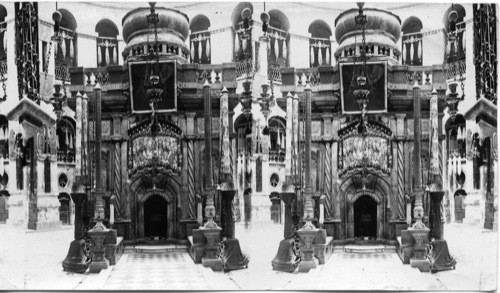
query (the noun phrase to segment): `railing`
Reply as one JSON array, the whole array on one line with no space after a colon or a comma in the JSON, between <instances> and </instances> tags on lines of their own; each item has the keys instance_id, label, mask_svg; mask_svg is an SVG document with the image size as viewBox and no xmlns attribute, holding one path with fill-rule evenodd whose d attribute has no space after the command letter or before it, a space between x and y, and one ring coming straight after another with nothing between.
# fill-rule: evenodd
<instances>
[{"instance_id":1,"label":"railing","mask_svg":"<svg viewBox=\"0 0 500 293\"><path fill-rule=\"evenodd\" d=\"M419 85L430 85L432 82L433 69L429 66L411 66L413 67L409 67L407 72L406 73L406 84L413 85L416 79Z\"/></svg>"},{"instance_id":2,"label":"railing","mask_svg":"<svg viewBox=\"0 0 500 293\"><path fill-rule=\"evenodd\" d=\"M8 72L7 69L7 60L1 60L0 63L0 81L4 79L5 77L5 80Z\"/></svg>"},{"instance_id":3,"label":"railing","mask_svg":"<svg viewBox=\"0 0 500 293\"><path fill-rule=\"evenodd\" d=\"M75 152L71 150L58 150L57 153L57 158L58 162L72 163L75 162Z\"/></svg>"},{"instance_id":4,"label":"railing","mask_svg":"<svg viewBox=\"0 0 500 293\"><path fill-rule=\"evenodd\" d=\"M268 75L270 79L274 81L280 82L282 81L282 77L280 69L280 66L276 64L269 64L268 67Z\"/></svg>"},{"instance_id":5,"label":"railing","mask_svg":"<svg viewBox=\"0 0 500 293\"><path fill-rule=\"evenodd\" d=\"M372 56L386 56L394 58L396 60L400 60L400 53L396 50L392 48L378 45L366 45L365 48L366 55L369 57ZM362 46L359 46L358 50L355 49L357 48L353 45L345 48L340 52L335 54L336 62L340 58L344 58L355 57L359 56Z\"/></svg>"},{"instance_id":6,"label":"railing","mask_svg":"<svg viewBox=\"0 0 500 293\"><path fill-rule=\"evenodd\" d=\"M310 85L314 86L320 83L320 73L319 73L317 68L311 68L307 69L296 69L295 74L296 86L305 86L307 82L308 80L310 84Z\"/></svg>"},{"instance_id":7,"label":"railing","mask_svg":"<svg viewBox=\"0 0 500 293\"><path fill-rule=\"evenodd\" d=\"M61 80L70 81L70 79L69 68L65 65L60 63L55 65L55 77L57 80Z\"/></svg>"},{"instance_id":8,"label":"railing","mask_svg":"<svg viewBox=\"0 0 500 293\"><path fill-rule=\"evenodd\" d=\"M199 83L203 83L206 79L210 84L214 83L218 83L222 82L222 73L221 75L222 68L218 65L214 65L206 64L204 65L200 65L197 72L196 73L197 79Z\"/></svg>"},{"instance_id":9,"label":"railing","mask_svg":"<svg viewBox=\"0 0 500 293\"><path fill-rule=\"evenodd\" d=\"M244 60L236 62L236 77L240 77L247 74L249 75L253 75L254 71L254 69L252 59L247 59L245 60Z\"/></svg>"},{"instance_id":10,"label":"railing","mask_svg":"<svg viewBox=\"0 0 500 293\"><path fill-rule=\"evenodd\" d=\"M269 161L275 162L279 162L281 163L285 161L285 150L279 149L281 150L269 150Z\"/></svg>"},{"instance_id":11,"label":"railing","mask_svg":"<svg viewBox=\"0 0 500 293\"><path fill-rule=\"evenodd\" d=\"M97 53L97 67L104 67L110 65L118 65L118 41L116 38L96 37Z\"/></svg>"},{"instance_id":12,"label":"railing","mask_svg":"<svg viewBox=\"0 0 500 293\"><path fill-rule=\"evenodd\" d=\"M101 85L107 84L109 80L109 74L105 68L99 67L101 68L85 68L84 73L84 84L93 85L97 83L97 82Z\"/></svg>"}]
</instances>

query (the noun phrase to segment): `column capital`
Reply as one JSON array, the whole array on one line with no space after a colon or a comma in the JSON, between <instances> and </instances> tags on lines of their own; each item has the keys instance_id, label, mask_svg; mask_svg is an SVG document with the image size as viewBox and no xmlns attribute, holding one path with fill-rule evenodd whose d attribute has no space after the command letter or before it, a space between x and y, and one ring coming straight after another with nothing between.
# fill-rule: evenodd
<instances>
[{"instance_id":1,"label":"column capital","mask_svg":"<svg viewBox=\"0 0 500 293\"><path fill-rule=\"evenodd\" d=\"M396 119L405 119L406 117L406 113L396 113L395 115Z\"/></svg>"},{"instance_id":2,"label":"column capital","mask_svg":"<svg viewBox=\"0 0 500 293\"><path fill-rule=\"evenodd\" d=\"M196 112L186 112L185 114L186 118L195 118L196 114Z\"/></svg>"}]
</instances>

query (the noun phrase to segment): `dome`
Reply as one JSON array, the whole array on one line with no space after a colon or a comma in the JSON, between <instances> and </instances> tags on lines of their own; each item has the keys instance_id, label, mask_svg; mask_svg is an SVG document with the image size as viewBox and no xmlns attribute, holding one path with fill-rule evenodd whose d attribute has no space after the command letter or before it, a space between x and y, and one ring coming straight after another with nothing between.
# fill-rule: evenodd
<instances>
[{"instance_id":1,"label":"dome","mask_svg":"<svg viewBox=\"0 0 500 293\"><path fill-rule=\"evenodd\" d=\"M174 46L181 49L183 53L188 53L188 49L185 43L185 41L189 34L189 19L185 14L177 10L161 7L155 7L155 12L158 13L159 21L157 25L158 31L158 40L161 45ZM152 32L149 28L147 17L150 13L150 8L139 8L129 12L123 17L122 24L122 32L124 40L127 44L126 48L124 50L124 55L127 55L133 45L134 46L144 45L149 42L150 43L154 41L154 37Z\"/></svg>"},{"instance_id":2,"label":"dome","mask_svg":"<svg viewBox=\"0 0 500 293\"><path fill-rule=\"evenodd\" d=\"M390 12L371 8L367 8L363 10L367 17L366 32L366 45L369 46L375 45L379 48L384 48L384 52L392 52L386 56L399 56L400 52L397 46L401 33L401 21L398 16ZM361 28L356 25L355 18L358 14L358 9L350 9L340 14L335 21L335 37L339 46L336 52L336 59L340 56L344 50L354 48L355 43L361 45L362 38L361 35L362 33ZM374 52L375 56L379 52Z\"/></svg>"}]
</instances>

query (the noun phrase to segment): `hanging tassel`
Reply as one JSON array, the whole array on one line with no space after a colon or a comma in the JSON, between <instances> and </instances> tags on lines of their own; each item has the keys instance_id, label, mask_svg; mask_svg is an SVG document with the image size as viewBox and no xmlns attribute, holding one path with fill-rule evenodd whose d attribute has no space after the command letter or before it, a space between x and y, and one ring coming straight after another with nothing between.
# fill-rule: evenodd
<instances>
[{"instance_id":1,"label":"hanging tassel","mask_svg":"<svg viewBox=\"0 0 500 293\"><path fill-rule=\"evenodd\" d=\"M70 58L74 58L74 54L73 41L75 40L71 39L70 40L70 44L69 48L70 52L69 51L70 55Z\"/></svg>"},{"instance_id":2,"label":"hanging tassel","mask_svg":"<svg viewBox=\"0 0 500 293\"><path fill-rule=\"evenodd\" d=\"M313 66L315 62L314 47L311 46L310 49L310 54L311 66Z\"/></svg>"},{"instance_id":3,"label":"hanging tassel","mask_svg":"<svg viewBox=\"0 0 500 293\"><path fill-rule=\"evenodd\" d=\"M277 61L279 57L279 43L277 39L275 37L274 42L274 46L275 60Z\"/></svg>"},{"instance_id":4,"label":"hanging tassel","mask_svg":"<svg viewBox=\"0 0 500 293\"><path fill-rule=\"evenodd\" d=\"M329 65L330 65L330 47L327 47L326 50L326 64Z\"/></svg>"},{"instance_id":5,"label":"hanging tassel","mask_svg":"<svg viewBox=\"0 0 500 293\"><path fill-rule=\"evenodd\" d=\"M191 60L194 60L195 56L193 55L195 54L194 49L194 41L191 41L191 53L190 51L191 55Z\"/></svg>"},{"instance_id":6,"label":"hanging tassel","mask_svg":"<svg viewBox=\"0 0 500 293\"><path fill-rule=\"evenodd\" d=\"M65 134L65 145L68 146L69 142L69 140L67 128L66 127Z\"/></svg>"},{"instance_id":7,"label":"hanging tassel","mask_svg":"<svg viewBox=\"0 0 500 293\"><path fill-rule=\"evenodd\" d=\"M62 39L64 40L61 42L61 48L63 56L64 57L66 57L66 39Z\"/></svg>"},{"instance_id":8,"label":"hanging tassel","mask_svg":"<svg viewBox=\"0 0 500 293\"><path fill-rule=\"evenodd\" d=\"M242 39L242 47L243 51L246 51L247 47L247 40L246 39Z\"/></svg>"},{"instance_id":9,"label":"hanging tassel","mask_svg":"<svg viewBox=\"0 0 500 293\"><path fill-rule=\"evenodd\" d=\"M118 58L117 46L115 46L113 50L114 50L113 59L113 64L117 65L118 63L117 57Z\"/></svg>"},{"instance_id":10,"label":"hanging tassel","mask_svg":"<svg viewBox=\"0 0 500 293\"><path fill-rule=\"evenodd\" d=\"M322 54L322 50L320 46L318 49L318 65L322 65L323 61Z\"/></svg>"},{"instance_id":11,"label":"hanging tassel","mask_svg":"<svg viewBox=\"0 0 500 293\"><path fill-rule=\"evenodd\" d=\"M101 48L101 46L98 46L97 55L98 65L100 65L102 61Z\"/></svg>"},{"instance_id":12,"label":"hanging tassel","mask_svg":"<svg viewBox=\"0 0 500 293\"><path fill-rule=\"evenodd\" d=\"M410 58L409 62L411 62L408 64L413 65L414 53L414 44L412 41L410 44Z\"/></svg>"},{"instance_id":13,"label":"hanging tassel","mask_svg":"<svg viewBox=\"0 0 500 293\"><path fill-rule=\"evenodd\" d=\"M206 55L209 60L210 58L210 39L207 39L206 42Z\"/></svg>"},{"instance_id":14,"label":"hanging tassel","mask_svg":"<svg viewBox=\"0 0 500 293\"><path fill-rule=\"evenodd\" d=\"M286 40L283 40L283 50L282 55L285 60L286 60L287 56L287 47Z\"/></svg>"},{"instance_id":15,"label":"hanging tassel","mask_svg":"<svg viewBox=\"0 0 500 293\"><path fill-rule=\"evenodd\" d=\"M108 66L110 62L109 49L109 48L105 48L105 67L107 64Z\"/></svg>"},{"instance_id":16,"label":"hanging tassel","mask_svg":"<svg viewBox=\"0 0 500 293\"><path fill-rule=\"evenodd\" d=\"M201 62L202 56L202 43L200 40L198 43L198 62Z\"/></svg>"}]
</instances>

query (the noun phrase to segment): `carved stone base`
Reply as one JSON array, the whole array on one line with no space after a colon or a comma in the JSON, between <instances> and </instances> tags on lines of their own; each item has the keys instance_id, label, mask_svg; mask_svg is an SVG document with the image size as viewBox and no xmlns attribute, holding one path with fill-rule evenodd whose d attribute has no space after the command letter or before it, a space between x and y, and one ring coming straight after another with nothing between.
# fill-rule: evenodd
<instances>
[{"instance_id":1,"label":"carved stone base","mask_svg":"<svg viewBox=\"0 0 500 293\"><path fill-rule=\"evenodd\" d=\"M109 260L105 256L105 250L104 241L109 233L109 229L105 229L99 222L95 227L88 232L90 238L92 243L91 247L92 263L90 264L89 271L91 273L99 273L103 269L107 269L109 266Z\"/></svg>"},{"instance_id":2,"label":"carved stone base","mask_svg":"<svg viewBox=\"0 0 500 293\"><path fill-rule=\"evenodd\" d=\"M430 270L430 261L427 259L412 259L414 258L410 259L410 263L411 267L417 268L421 271L419 272L429 272Z\"/></svg>"},{"instance_id":3,"label":"carved stone base","mask_svg":"<svg viewBox=\"0 0 500 293\"><path fill-rule=\"evenodd\" d=\"M214 271L222 271L223 269L223 263L221 259L217 258L215 259L203 258L202 261L202 265L205 267L209 267Z\"/></svg>"},{"instance_id":4,"label":"carved stone base","mask_svg":"<svg viewBox=\"0 0 500 293\"><path fill-rule=\"evenodd\" d=\"M315 237L318 232L318 229L303 229L305 228L298 230L297 234L298 233L301 239L301 245L302 259L298 267L298 272L309 272L309 269L316 268L318 264L314 256L314 248L312 244Z\"/></svg>"},{"instance_id":5,"label":"carved stone base","mask_svg":"<svg viewBox=\"0 0 500 293\"><path fill-rule=\"evenodd\" d=\"M274 270L293 273L296 270L298 263L295 251L295 243L293 239L284 239L280 241L278 252L272 262L273 271Z\"/></svg>"}]
</instances>

